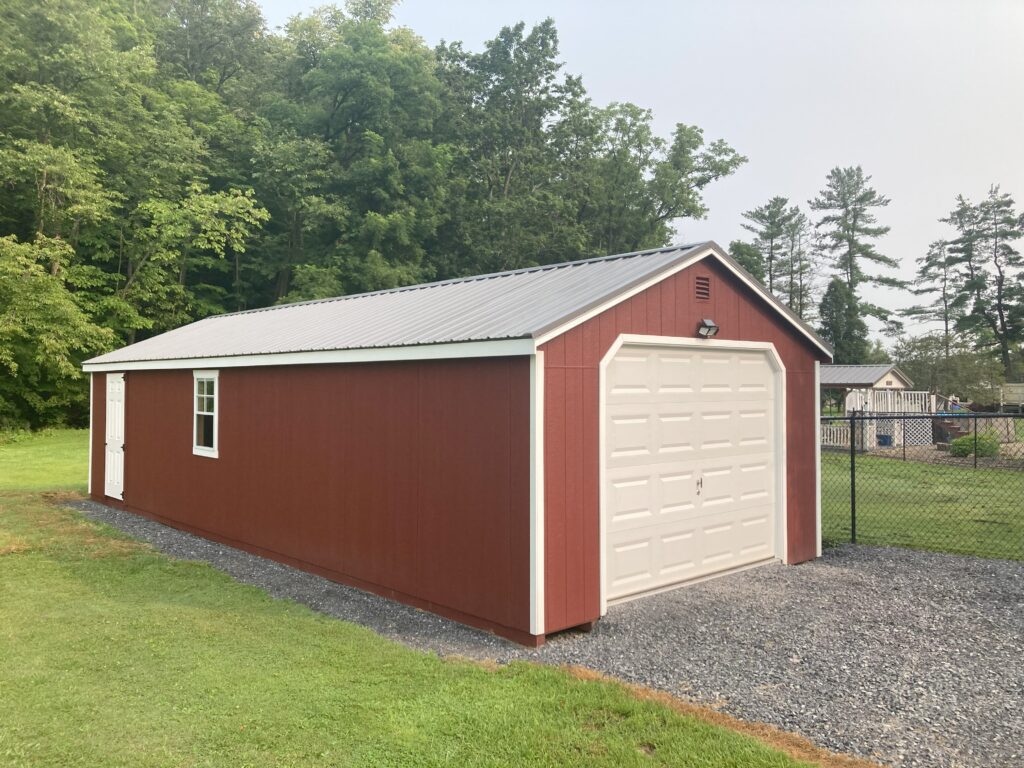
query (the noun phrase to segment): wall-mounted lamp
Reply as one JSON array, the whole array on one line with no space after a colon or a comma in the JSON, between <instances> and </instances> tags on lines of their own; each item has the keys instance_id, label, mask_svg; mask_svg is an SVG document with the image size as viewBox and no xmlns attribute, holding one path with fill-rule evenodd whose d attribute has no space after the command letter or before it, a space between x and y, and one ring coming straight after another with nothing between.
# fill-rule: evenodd
<instances>
[{"instance_id":1,"label":"wall-mounted lamp","mask_svg":"<svg viewBox=\"0 0 1024 768\"><path fill-rule=\"evenodd\" d=\"M719 332L719 327L712 319L704 318L698 326L697 332L700 337L707 338L713 337Z\"/></svg>"}]
</instances>

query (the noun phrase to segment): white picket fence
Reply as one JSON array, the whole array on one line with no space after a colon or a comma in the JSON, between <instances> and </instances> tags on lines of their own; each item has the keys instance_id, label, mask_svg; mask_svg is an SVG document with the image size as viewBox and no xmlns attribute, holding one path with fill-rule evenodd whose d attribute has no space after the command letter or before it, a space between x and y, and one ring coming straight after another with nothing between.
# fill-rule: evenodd
<instances>
[{"instance_id":1,"label":"white picket fence","mask_svg":"<svg viewBox=\"0 0 1024 768\"><path fill-rule=\"evenodd\" d=\"M820 438L822 446L833 447L848 447L850 444L850 426L848 422L823 422L820 427L821 434Z\"/></svg>"},{"instance_id":2,"label":"white picket fence","mask_svg":"<svg viewBox=\"0 0 1024 768\"><path fill-rule=\"evenodd\" d=\"M856 442L858 450L873 450L881 448L906 446L923 446L932 444L932 423L930 419L901 419L897 416L886 415L855 422ZM820 425L820 438L822 447L847 448L851 445L850 423L846 421L826 421ZM863 414L870 417L874 414Z\"/></svg>"}]
</instances>

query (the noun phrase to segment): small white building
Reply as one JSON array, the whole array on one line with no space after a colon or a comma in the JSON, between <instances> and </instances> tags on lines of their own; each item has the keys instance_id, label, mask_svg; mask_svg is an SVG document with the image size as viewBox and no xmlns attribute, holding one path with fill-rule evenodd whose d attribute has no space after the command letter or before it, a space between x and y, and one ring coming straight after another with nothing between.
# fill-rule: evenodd
<instances>
[{"instance_id":1,"label":"small white building","mask_svg":"<svg viewBox=\"0 0 1024 768\"><path fill-rule=\"evenodd\" d=\"M902 445L926 445L932 443L932 429L930 420L918 419L899 419L898 416L908 414L931 414L936 412L939 398L929 392L912 390L913 381L894 364L852 365L825 365L820 365L820 386L823 391L839 392L845 415L857 414L890 416L860 422L858 442L864 450ZM841 446L850 444L850 424L825 421L821 428L822 445Z\"/></svg>"},{"instance_id":2,"label":"small white building","mask_svg":"<svg viewBox=\"0 0 1024 768\"><path fill-rule=\"evenodd\" d=\"M913 381L894 364L876 364L872 365L821 365L820 387L824 390L840 390L845 392L845 413L857 411L879 413L927 413L935 411L934 397L927 392L912 391Z\"/></svg>"}]
</instances>

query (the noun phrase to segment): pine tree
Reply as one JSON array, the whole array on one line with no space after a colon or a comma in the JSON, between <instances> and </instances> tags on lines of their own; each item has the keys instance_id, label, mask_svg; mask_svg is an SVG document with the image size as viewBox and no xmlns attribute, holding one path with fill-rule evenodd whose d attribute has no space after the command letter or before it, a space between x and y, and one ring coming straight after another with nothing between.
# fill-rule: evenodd
<instances>
[{"instance_id":1,"label":"pine tree","mask_svg":"<svg viewBox=\"0 0 1024 768\"><path fill-rule=\"evenodd\" d=\"M836 167L828 174L825 188L809 204L812 210L822 214L815 225L824 234L824 247L832 255L836 267L854 298L859 303L859 288L863 283L892 287L902 287L903 283L894 277L878 274L869 274L864 271L865 263L891 268L898 268L898 261L877 251L873 241L889 232L890 227L878 225L874 210L888 205L890 201L869 185L871 177L865 175L861 166L843 168ZM885 320L887 311L872 305L860 304L865 313Z\"/></svg>"},{"instance_id":2,"label":"pine tree","mask_svg":"<svg viewBox=\"0 0 1024 768\"><path fill-rule=\"evenodd\" d=\"M755 235L755 243L761 253L765 268L766 284L770 292L776 293L777 288L776 281L779 275L779 261L781 257L787 229L792 219L792 209L788 207L788 199L780 196L775 196L765 204L743 213L743 217L749 221L741 226Z\"/></svg>"},{"instance_id":3,"label":"pine tree","mask_svg":"<svg viewBox=\"0 0 1024 768\"><path fill-rule=\"evenodd\" d=\"M811 237L809 221L805 214L795 205L789 209L788 219L784 233L784 264L783 271L786 279L785 300L789 307L803 319L807 319L812 312L813 274L810 245Z\"/></svg>"},{"instance_id":4,"label":"pine tree","mask_svg":"<svg viewBox=\"0 0 1024 768\"><path fill-rule=\"evenodd\" d=\"M992 185L985 200L975 206L962 196L957 197L957 206L943 222L951 224L957 231L957 237L950 242L949 250L952 263L960 270L961 281L954 305L964 309L957 321L958 329L974 334L980 345L992 345L997 351L1007 379L1012 381L1016 367L1014 358L1024 337L1024 259L1012 243L1024 237L1024 217L1016 211L1013 197Z\"/></svg>"},{"instance_id":5,"label":"pine tree","mask_svg":"<svg viewBox=\"0 0 1024 768\"><path fill-rule=\"evenodd\" d=\"M821 335L834 347L834 362L838 364L863 364L869 354L869 345L867 339L867 327L860 315L857 299L843 280L839 277L833 277L829 284L821 301L819 310Z\"/></svg>"},{"instance_id":6,"label":"pine tree","mask_svg":"<svg viewBox=\"0 0 1024 768\"><path fill-rule=\"evenodd\" d=\"M946 241L939 240L930 244L926 255L917 259L918 266L912 291L917 296L932 296L932 301L927 304L914 306L901 311L904 316L928 322L939 322L942 326L941 338L944 355L948 358L951 351L952 333L958 320L963 314L963 302L961 298L964 281L954 267L954 262Z\"/></svg>"}]
</instances>

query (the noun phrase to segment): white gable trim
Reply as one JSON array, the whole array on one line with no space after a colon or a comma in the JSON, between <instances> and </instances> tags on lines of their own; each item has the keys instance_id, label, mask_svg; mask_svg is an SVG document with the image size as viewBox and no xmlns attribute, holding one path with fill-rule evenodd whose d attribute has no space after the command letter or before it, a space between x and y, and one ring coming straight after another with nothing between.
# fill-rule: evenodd
<instances>
[{"instance_id":1,"label":"white gable trim","mask_svg":"<svg viewBox=\"0 0 1024 768\"><path fill-rule=\"evenodd\" d=\"M301 352L145 361L84 363L83 370L87 372L117 372L137 370L220 369L225 368L336 363L359 363L372 362L532 355L537 347L533 339L511 339L506 340L415 345L411 346Z\"/></svg>"},{"instance_id":2,"label":"white gable trim","mask_svg":"<svg viewBox=\"0 0 1024 768\"><path fill-rule=\"evenodd\" d=\"M759 284L740 270L714 246L708 246L664 271L658 273L628 290L617 294L587 311L545 332L535 339L538 347L639 293L708 257L712 256L737 278L765 300L772 309L831 359L832 353L817 337L784 310L777 299Z\"/></svg>"}]
</instances>

